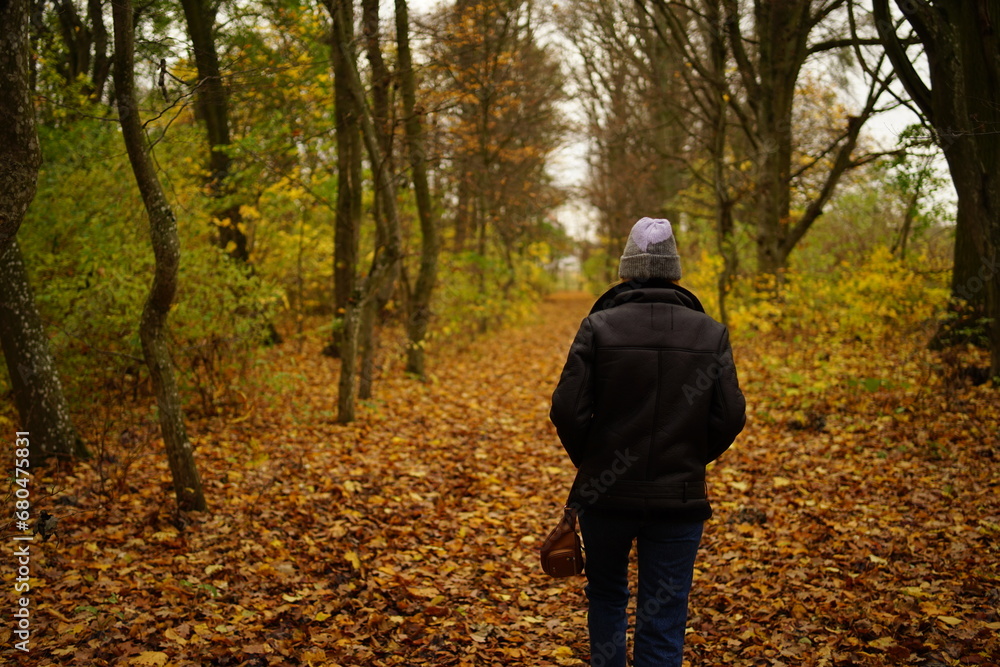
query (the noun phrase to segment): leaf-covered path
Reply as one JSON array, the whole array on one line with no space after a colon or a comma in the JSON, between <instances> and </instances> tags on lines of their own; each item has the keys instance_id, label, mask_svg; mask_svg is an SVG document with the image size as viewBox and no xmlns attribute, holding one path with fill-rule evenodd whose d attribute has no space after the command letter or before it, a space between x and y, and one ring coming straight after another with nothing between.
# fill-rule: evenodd
<instances>
[{"instance_id":1,"label":"leaf-covered path","mask_svg":"<svg viewBox=\"0 0 1000 667\"><path fill-rule=\"evenodd\" d=\"M202 515L175 516L170 508L170 482L152 428L104 435L110 459L43 480L53 494L35 504L62 517L57 538L34 545L32 565L32 635L29 654L12 651L9 615L0 629L3 660L25 665L582 665L587 656L583 579L550 580L537 567L537 545L556 519L573 471L547 421L548 400L574 333L590 302L585 296L563 295L543 303L536 322L441 351L432 357L433 381L424 385L405 378L391 360L355 425L333 423L337 364L319 355L319 345L289 343L272 351L269 364L277 391L237 418L192 420L191 429L211 511ZM1000 606L997 404L985 387L942 394L920 386L883 393L831 388L827 410L804 421L773 407L789 403L764 360L766 342L733 341L750 408L748 429L709 474L716 515L707 528L692 596L688 654L692 665L996 665L1000 659ZM14 575L8 565L3 574L9 592Z\"/></svg>"}]
</instances>

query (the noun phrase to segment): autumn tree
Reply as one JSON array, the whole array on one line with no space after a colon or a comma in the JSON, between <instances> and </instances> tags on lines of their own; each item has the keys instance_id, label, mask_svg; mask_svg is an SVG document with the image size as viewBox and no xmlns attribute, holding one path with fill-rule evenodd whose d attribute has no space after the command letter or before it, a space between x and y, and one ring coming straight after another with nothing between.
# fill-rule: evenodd
<instances>
[{"instance_id":1,"label":"autumn tree","mask_svg":"<svg viewBox=\"0 0 1000 667\"><path fill-rule=\"evenodd\" d=\"M384 164L384 169L375 169L373 188L376 193L380 192L383 185L379 179L386 178L392 180L391 188L396 188L396 173L394 155L394 112L390 99L390 86L393 78L382 52L382 36L380 22L380 2L376 0L362 0L362 33L370 74L369 92L371 116L378 143L380 157ZM362 399L371 399L373 389L375 357L378 347L377 320L379 314L391 298L399 275L400 263L396 263L391 274L384 282L371 306L364 311L360 325L359 340L362 344L358 396ZM372 215L375 225L375 247L385 247L388 232L387 213L383 208L380 197L376 196L373 202Z\"/></svg>"},{"instance_id":2,"label":"autumn tree","mask_svg":"<svg viewBox=\"0 0 1000 667\"><path fill-rule=\"evenodd\" d=\"M708 191L709 199L702 207L712 211L716 250L723 263L716 283L720 321L728 324L727 297L731 283L738 271L740 261L736 239L736 207L746 191L739 167L742 148L733 140L732 131L747 114L743 101L734 95L727 71L730 62L726 39L722 0L701 0L687 4L655 0L649 9L645 2L636 3L642 11L652 14L654 10L660 13L663 20L655 24L657 37L677 51L683 63L674 73L681 83L689 101L681 116L684 127L688 128L686 144L693 148L685 158L685 168L696 191Z\"/></svg>"},{"instance_id":3,"label":"autumn tree","mask_svg":"<svg viewBox=\"0 0 1000 667\"><path fill-rule=\"evenodd\" d=\"M49 347L48 336L37 309L19 244L15 240L0 257L0 326L0 341L6 362L11 387L23 430L30 432L32 445L30 450L32 465L37 465L50 456L65 457L87 457L88 453L72 422L59 375Z\"/></svg>"},{"instance_id":4,"label":"autumn tree","mask_svg":"<svg viewBox=\"0 0 1000 667\"><path fill-rule=\"evenodd\" d=\"M362 217L363 182L362 177L362 148L358 119L359 113L350 83L350 69L341 49L335 43L331 45L331 59L334 82L334 127L336 138L336 158L337 190L334 239L334 327L333 342L325 351L332 356L342 356L347 311L355 288ZM353 39L354 27L353 3L341 3L330 0L325 5L335 26L339 20L345 24L342 30L346 38ZM336 39L337 27L331 30L331 40Z\"/></svg>"},{"instance_id":5,"label":"autumn tree","mask_svg":"<svg viewBox=\"0 0 1000 667\"><path fill-rule=\"evenodd\" d=\"M933 2L896 2L904 20L913 29L927 59L929 82L918 72L900 37L887 0L875 0L873 8L879 34L898 77L930 126L945 156L958 197L958 206L952 289L953 297L970 303L974 310L990 319L991 376L1000 378L1000 227L1000 47L996 38L1000 31L1000 3L995 0L977 0L959 3Z\"/></svg>"},{"instance_id":6,"label":"autumn tree","mask_svg":"<svg viewBox=\"0 0 1000 667\"><path fill-rule=\"evenodd\" d=\"M140 116L134 77L134 16L131 0L112 0L115 54L114 82L119 119L126 148L135 178L148 215L150 235L155 261L154 277L141 316L139 331L143 353L157 400L159 421L179 508L186 510L205 510L206 504L191 444L186 431L184 416L168 345L167 319L175 298L180 251L175 214L165 196L150 155L150 148Z\"/></svg>"},{"instance_id":7,"label":"autumn tree","mask_svg":"<svg viewBox=\"0 0 1000 667\"><path fill-rule=\"evenodd\" d=\"M431 48L432 65L428 69L429 104L434 108L439 140L447 163L440 174L449 198L454 201L453 248L471 251L483 261L491 250L498 253L509 277L502 288L509 289L515 280L513 262L521 244L540 225L547 211L561 198L545 169L547 159L560 141L564 127L556 103L563 98L563 76L552 49L539 44L535 31L536 9L533 3L516 0L459 0L442 11ZM481 285L484 272L479 270Z\"/></svg>"},{"instance_id":8,"label":"autumn tree","mask_svg":"<svg viewBox=\"0 0 1000 667\"><path fill-rule=\"evenodd\" d=\"M683 52L673 40L667 39L669 16L662 7L636 2L603 2L590 0L567 4L558 18L566 37L580 57L572 78L584 111L582 123L590 140L589 170L585 191L587 199L600 213L599 230L607 258L608 280L616 275L618 257L634 221L645 215L667 217L679 223L679 194L688 179L685 169L693 126L684 124L692 101L682 86Z\"/></svg>"},{"instance_id":9,"label":"autumn tree","mask_svg":"<svg viewBox=\"0 0 1000 667\"><path fill-rule=\"evenodd\" d=\"M57 0L52 3L37 3L34 8L33 28L36 32L36 40L47 57L53 57L55 69L67 89L81 92L93 101L100 102L104 99L111 72L112 59L108 52L109 36L104 17L105 3L101 0L87 0L81 8L75 0Z\"/></svg>"}]
</instances>

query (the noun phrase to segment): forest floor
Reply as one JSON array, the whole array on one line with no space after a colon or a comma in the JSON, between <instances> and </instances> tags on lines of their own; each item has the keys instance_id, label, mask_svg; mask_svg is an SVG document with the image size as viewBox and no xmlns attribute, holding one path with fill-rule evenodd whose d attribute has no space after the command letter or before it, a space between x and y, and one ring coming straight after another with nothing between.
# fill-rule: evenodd
<instances>
[{"instance_id":1,"label":"forest floor","mask_svg":"<svg viewBox=\"0 0 1000 667\"><path fill-rule=\"evenodd\" d=\"M210 509L203 513L176 514L167 466L148 416L141 427L90 423L81 429L104 448L103 457L34 479L34 510L46 509L60 518L56 537L31 543L30 640L27 654L13 649L14 558L9 535L2 570L7 597L0 631L0 660L10 665L314 665L544 666L585 664L588 653L583 577L551 580L540 571L536 549L556 520L573 472L547 419L549 399L573 335L591 300L583 295L558 295L542 304L536 321L431 352L432 380L424 385L403 376L398 359L389 358L356 423L334 423L338 363L320 355L320 341L288 342L268 352L269 371L280 391L251 398L242 415L190 418L190 430ZM734 350L749 406L749 422L737 442L708 472L716 516L709 522L697 565L686 649L690 665L1000 665L1000 466L996 391L985 387L945 386L916 348L888 340L878 363L908 382L847 382L825 389L821 402L798 405L797 390L779 381L782 350L796 350L792 341L734 336Z\"/></svg>"}]
</instances>

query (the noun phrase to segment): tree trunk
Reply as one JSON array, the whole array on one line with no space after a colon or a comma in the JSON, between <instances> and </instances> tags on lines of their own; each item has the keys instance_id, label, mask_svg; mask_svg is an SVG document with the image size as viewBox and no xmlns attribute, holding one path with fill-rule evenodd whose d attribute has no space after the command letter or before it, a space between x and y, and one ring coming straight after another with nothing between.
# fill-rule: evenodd
<instances>
[{"instance_id":1,"label":"tree trunk","mask_svg":"<svg viewBox=\"0 0 1000 667\"><path fill-rule=\"evenodd\" d=\"M0 48L0 110L0 194L0 256L12 245L27 209L34 197L41 156L35 125L35 117L30 75L29 0L8 0L0 3Z\"/></svg>"},{"instance_id":2,"label":"tree trunk","mask_svg":"<svg viewBox=\"0 0 1000 667\"><path fill-rule=\"evenodd\" d=\"M73 85L77 83L79 78L90 74L90 51L92 36L90 29L81 19L72 0L54 0L53 4L58 20L65 51L63 55L64 59L56 65L56 69L61 73L67 84Z\"/></svg>"},{"instance_id":3,"label":"tree trunk","mask_svg":"<svg viewBox=\"0 0 1000 667\"><path fill-rule=\"evenodd\" d=\"M247 263L249 259L248 239L243 229L239 204L232 201L232 190L227 181L231 175L231 159L226 150L231 145L228 105L228 95L223 81L215 43L214 26L217 6L206 0L181 0L189 36L191 40L199 80L196 97L196 108L206 127L209 150L209 193L221 204L214 214L218 233L218 244L232 257L243 263Z\"/></svg>"},{"instance_id":4,"label":"tree trunk","mask_svg":"<svg viewBox=\"0 0 1000 667\"><path fill-rule=\"evenodd\" d=\"M175 215L165 197L149 154L149 147L141 123L134 82L134 50L133 11L131 0L112 0L115 53L114 82L120 122L127 152L148 216L152 246L155 258L155 271L151 287L142 312L139 331L143 353L157 399L159 421L179 507L184 510L206 510L206 503L191 444L186 433L183 412L168 347L166 326L169 312L175 297L180 251Z\"/></svg>"},{"instance_id":5,"label":"tree trunk","mask_svg":"<svg viewBox=\"0 0 1000 667\"><path fill-rule=\"evenodd\" d=\"M30 457L32 466L39 465L48 457L88 457L88 452L72 424L59 376L49 350L48 339L37 310L19 246L16 239L0 258L0 292L3 296L0 302L0 341L6 361L15 401L21 421L20 428L31 433Z\"/></svg>"},{"instance_id":6,"label":"tree trunk","mask_svg":"<svg viewBox=\"0 0 1000 667\"><path fill-rule=\"evenodd\" d=\"M111 66L111 61L107 54L108 40L108 35L104 20L102 0L88 0L88 13L90 17L93 40L94 55L91 78L92 82L92 96L94 100L100 102L103 97Z\"/></svg>"},{"instance_id":7,"label":"tree trunk","mask_svg":"<svg viewBox=\"0 0 1000 667\"><path fill-rule=\"evenodd\" d=\"M656 163L654 180L655 196L660 206L651 214L669 219L678 226L680 222L677 197L683 186L683 174L680 167L689 133L681 124L676 108L681 97L680 80L673 74L684 66L679 49L663 39L668 30L666 13L670 9L657 2L650 11L646 11L643 15L649 22L648 26L641 24L640 34L642 35L649 66L649 84L651 89L647 102L652 108L650 118L652 125L648 130L660 158Z\"/></svg>"},{"instance_id":8,"label":"tree trunk","mask_svg":"<svg viewBox=\"0 0 1000 667\"><path fill-rule=\"evenodd\" d=\"M34 103L31 88L29 25L29 3L23 0L11 0L0 5L0 51L0 112L0 192L4 193L0 200L0 338L22 427L31 434L30 460L32 465L37 465L50 456L87 456L87 452L71 421L59 377L50 353L47 337L36 307L16 235L35 193L41 158L35 123Z\"/></svg>"},{"instance_id":9,"label":"tree trunk","mask_svg":"<svg viewBox=\"0 0 1000 667\"><path fill-rule=\"evenodd\" d=\"M358 385L358 398L362 400L372 399L375 364L375 357L378 347L378 340L376 324L381 300L377 297L371 300L361 314L358 338L361 345L360 370Z\"/></svg>"},{"instance_id":10,"label":"tree trunk","mask_svg":"<svg viewBox=\"0 0 1000 667\"><path fill-rule=\"evenodd\" d=\"M928 62L930 86L917 74L901 45L889 12L888 0L875 0L873 10L882 42L899 78L936 132L938 141L944 152L958 197L958 208L952 296L975 305L982 301L985 316L990 320L988 336L991 353L991 377L1000 378L1000 135L996 131L1000 124L1000 0L972 0L960 3L897 3L924 46Z\"/></svg>"},{"instance_id":11,"label":"tree trunk","mask_svg":"<svg viewBox=\"0 0 1000 667\"><path fill-rule=\"evenodd\" d=\"M727 296L738 269L738 255L734 240L735 225L733 215L734 203L729 193L726 162L728 98L726 80L727 53L724 36L724 28L720 0L704 2L704 37L708 46L708 89L709 107L714 115L711 119L709 153L712 164L712 179L716 210L716 232L717 248L723 260L723 266L717 282L720 322L729 327L727 304Z\"/></svg>"},{"instance_id":12,"label":"tree trunk","mask_svg":"<svg viewBox=\"0 0 1000 667\"><path fill-rule=\"evenodd\" d=\"M337 144L337 194L334 239L334 322L332 342L324 351L330 356L343 357L344 333L347 327L347 312L355 293L362 208L362 156L357 118L358 114L350 88L347 65L337 44L335 29L331 36L331 56L334 79L334 121ZM345 34L349 31L353 36L353 7L348 3L340 10L345 12ZM325 4L333 20L337 21L337 2L330 0Z\"/></svg>"},{"instance_id":13,"label":"tree trunk","mask_svg":"<svg viewBox=\"0 0 1000 667\"><path fill-rule=\"evenodd\" d=\"M988 333L991 362L990 375L1000 387L1000 136L997 131L1000 125L1000 4L997 0L978 0L953 7L949 4L946 15L939 9L942 26L931 34L940 36L939 42L949 42L940 55L950 51L956 55L952 63L939 62L939 57L929 57L935 121L959 200L956 240L953 293L972 305L980 305L989 322ZM974 262L970 245L979 253ZM949 99L938 99L939 90Z\"/></svg>"},{"instance_id":14,"label":"tree trunk","mask_svg":"<svg viewBox=\"0 0 1000 667\"><path fill-rule=\"evenodd\" d=\"M807 24L809 1L796 1L771 4L755 2L754 26L758 43L757 73L743 61L741 74L745 81L753 79L753 89L748 91L750 106L754 112L760 156L756 195L757 211L757 255L758 271L775 274L786 267L787 256L782 249L786 227L789 223L791 162L793 150L792 120L796 82L807 51L808 29L803 27ZM738 37L734 32L733 49L737 48ZM739 14L732 12L729 20ZM738 47L742 53L743 45L739 43Z\"/></svg>"},{"instance_id":15,"label":"tree trunk","mask_svg":"<svg viewBox=\"0 0 1000 667\"><path fill-rule=\"evenodd\" d=\"M382 54L379 30L379 0L362 0L362 17L367 57L371 70L372 122L376 131L381 158L386 168L375 170L375 191L381 191L381 178L393 179L393 143L389 91L391 76ZM380 314L391 297L393 285L398 277L398 262L394 271L362 314L359 335L362 343L358 397L365 400L372 398L375 361L378 345L376 330ZM386 215L377 196L373 208L373 215L376 225L376 246L384 246L386 242ZM395 191L395 184L390 186Z\"/></svg>"},{"instance_id":16,"label":"tree trunk","mask_svg":"<svg viewBox=\"0 0 1000 667\"><path fill-rule=\"evenodd\" d=\"M344 10L351 5L351 0L335 0L328 5L332 15L334 48L339 50L339 56L343 59L348 89L358 113L364 143L379 186L376 193L385 216L385 246L375 248L375 255L369 275L354 291L355 299L349 300L345 321L338 401L338 421L345 423L355 418L358 337L361 323L361 314L368 307L394 275L401 255L401 234L396 202L396 195L381 148L384 139L367 106L363 86L359 75L351 41L348 36L346 16L350 13Z\"/></svg>"},{"instance_id":17,"label":"tree trunk","mask_svg":"<svg viewBox=\"0 0 1000 667\"><path fill-rule=\"evenodd\" d=\"M409 20L406 0L395 0L395 13L400 79L405 125L407 151L412 170L413 184L422 238L419 272L413 292L408 301L407 333L408 338L406 371L422 379L426 379L425 342L431 315L430 304L437 278L437 267L440 245L437 223L433 216L424 145L421 115L423 111L416 108L416 86L409 41Z\"/></svg>"}]
</instances>

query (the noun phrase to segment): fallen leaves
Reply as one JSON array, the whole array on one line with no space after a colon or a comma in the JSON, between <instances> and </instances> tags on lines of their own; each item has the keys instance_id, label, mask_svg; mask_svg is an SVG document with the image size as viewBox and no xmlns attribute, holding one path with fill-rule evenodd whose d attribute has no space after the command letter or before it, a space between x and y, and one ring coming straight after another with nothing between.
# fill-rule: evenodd
<instances>
[{"instance_id":1,"label":"fallen leaves","mask_svg":"<svg viewBox=\"0 0 1000 667\"><path fill-rule=\"evenodd\" d=\"M60 534L40 548L33 563L32 600L37 609L31 653L19 657L19 665L310 666L582 665L588 654L582 577L555 581L540 573L537 544L557 520L573 472L547 420L549 397L580 319L590 305L583 297L546 302L535 325L504 331L431 357L432 380L424 385L402 377L399 358L383 358L384 374L354 425L333 423L337 365L319 354L319 345L276 347L270 360L272 376L298 378L260 398L244 420L209 419L190 424L211 510L201 515L178 516L168 507L169 479L155 440L112 455L139 461L115 488L96 461L44 480L54 494L46 507L60 518ZM687 654L695 665L995 665L1000 658L998 543L997 402L983 387L951 393L946 402L911 349L899 350L906 360L891 386L833 385L804 414L782 390L779 343L733 339L751 411L747 430L708 474L716 517L709 523L698 562L689 623ZM883 377L853 358L859 377Z\"/></svg>"}]
</instances>

